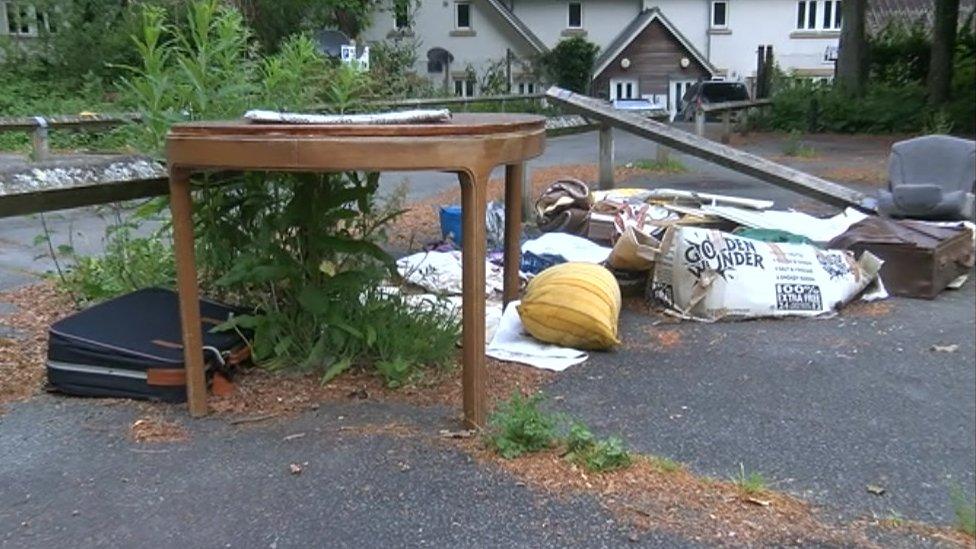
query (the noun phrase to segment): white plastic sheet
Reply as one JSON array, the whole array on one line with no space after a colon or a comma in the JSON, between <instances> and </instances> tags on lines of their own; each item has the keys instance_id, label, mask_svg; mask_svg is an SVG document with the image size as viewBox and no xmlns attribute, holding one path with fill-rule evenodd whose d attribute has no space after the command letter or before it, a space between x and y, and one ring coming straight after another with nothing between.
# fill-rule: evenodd
<instances>
[{"instance_id":1,"label":"white plastic sheet","mask_svg":"<svg viewBox=\"0 0 976 549\"><path fill-rule=\"evenodd\" d=\"M712 206L706 205L701 208L705 213L724 218L744 226L753 228L781 230L805 237L814 242L825 243L845 232L854 224L868 218L867 214L849 207L843 212L829 218L819 218L797 211L770 210L762 211L751 210L729 206Z\"/></svg>"},{"instance_id":2,"label":"white plastic sheet","mask_svg":"<svg viewBox=\"0 0 976 549\"><path fill-rule=\"evenodd\" d=\"M494 335L486 349L486 355L499 360L520 363L542 369L554 371L562 371L574 365L584 362L588 357L588 353L576 349L568 348L540 342L525 333L517 308L519 301L509 303L505 309Z\"/></svg>"}]
</instances>

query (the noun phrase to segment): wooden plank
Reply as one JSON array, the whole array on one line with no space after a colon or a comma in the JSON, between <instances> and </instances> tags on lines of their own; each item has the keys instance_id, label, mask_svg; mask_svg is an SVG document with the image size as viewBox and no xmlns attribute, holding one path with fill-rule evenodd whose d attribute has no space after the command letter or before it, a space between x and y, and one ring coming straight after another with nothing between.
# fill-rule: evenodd
<instances>
[{"instance_id":1,"label":"wooden plank","mask_svg":"<svg viewBox=\"0 0 976 549\"><path fill-rule=\"evenodd\" d=\"M862 193L755 155L699 137L655 121L611 108L601 101L552 86L547 93L548 97L588 118L611 125L685 153L815 199L840 207L855 206L865 209L872 209L865 202L867 197Z\"/></svg>"},{"instance_id":2,"label":"wooden plank","mask_svg":"<svg viewBox=\"0 0 976 549\"><path fill-rule=\"evenodd\" d=\"M41 119L45 122L47 127L57 129L96 129L122 125L133 122L141 121L141 116L136 113L123 113L118 114L68 115L56 115L33 117L0 117L0 132L15 131L27 131L42 126Z\"/></svg>"},{"instance_id":3,"label":"wooden plank","mask_svg":"<svg viewBox=\"0 0 976 549\"><path fill-rule=\"evenodd\" d=\"M608 190L614 188L614 152L613 131L612 126L605 124L600 126L599 133L599 188L602 190Z\"/></svg>"},{"instance_id":4,"label":"wooden plank","mask_svg":"<svg viewBox=\"0 0 976 549\"><path fill-rule=\"evenodd\" d=\"M97 205L165 195L168 191L167 178L131 180L114 183L98 183L91 185L49 189L31 193L0 195L0 218L27 215L44 212L87 206Z\"/></svg>"},{"instance_id":5,"label":"wooden plank","mask_svg":"<svg viewBox=\"0 0 976 549\"><path fill-rule=\"evenodd\" d=\"M725 111L743 110L748 108L769 106L773 102L769 99L756 99L752 100L731 101L718 103L705 103L701 105L701 110L707 113Z\"/></svg>"},{"instance_id":6,"label":"wooden plank","mask_svg":"<svg viewBox=\"0 0 976 549\"><path fill-rule=\"evenodd\" d=\"M0 173L0 218L97 204L101 204L166 194L167 169L154 159L140 156L107 156L102 158L80 157L65 157L10 166Z\"/></svg>"}]
</instances>

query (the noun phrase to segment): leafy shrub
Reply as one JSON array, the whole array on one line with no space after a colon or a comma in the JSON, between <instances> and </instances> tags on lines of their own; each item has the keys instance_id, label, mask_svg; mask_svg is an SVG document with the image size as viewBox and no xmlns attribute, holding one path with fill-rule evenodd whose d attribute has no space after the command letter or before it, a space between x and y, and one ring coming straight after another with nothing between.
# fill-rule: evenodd
<instances>
[{"instance_id":1,"label":"leafy shrub","mask_svg":"<svg viewBox=\"0 0 976 549\"><path fill-rule=\"evenodd\" d=\"M195 179L197 254L202 285L208 293L254 307L252 314L239 316L221 328L247 327L254 330L253 350L256 361L267 368L294 368L320 373L325 381L353 365L375 365L391 387L417 380L424 366L443 366L453 361L459 322L451 309L433 305L417 307L398 297L380 296L373 289L395 270L392 258L379 246L386 239L386 226L402 212L398 204L377 201L379 177L377 173L289 174L260 172L223 176L219 183L206 174ZM354 68L324 59L307 36L297 35L284 42L275 54L260 56L240 13L213 0L191 2L184 23L173 21L161 7L146 7L139 35L134 40L141 61L127 68L122 90L144 115L138 141L145 152L160 153L169 126L176 121L239 117L247 108L306 109L325 101L334 112L354 111L370 85L366 75ZM147 270L154 258L159 278L172 277L168 226L156 242L128 239L108 248L103 259L80 258L68 282L95 300L153 280L135 278L123 285L126 262L135 251L146 249ZM130 229L138 228L139 220L129 218Z\"/></svg>"},{"instance_id":2,"label":"leafy shrub","mask_svg":"<svg viewBox=\"0 0 976 549\"><path fill-rule=\"evenodd\" d=\"M541 65L543 70L551 80L561 87L579 93L586 93L589 84L593 64L600 47L582 37L576 36L561 41L541 58Z\"/></svg>"},{"instance_id":3,"label":"leafy shrub","mask_svg":"<svg viewBox=\"0 0 976 549\"><path fill-rule=\"evenodd\" d=\"M552 446L556 439L556 417L538 408L545 398L542 394L536 394L527 398L515 391L509 400L500 404L489 420L490 430L488 437L489 444L504 458L511 459L525 454L539 451Z\"/></svg>"},{"instance_id":4,"label":"leafy shrub","mask_svg":"<svg viewBox=\"0 0 976 549\"><path fill-rule=\"evenodd\" d=\"M571 427L566 441L568 453L566 458L585 467L588 471L596 473L610 471L628 467L632 462L632 457L626 449L622 440L617 437L610 437L604 440L597 440L585 424L576 421Z\"/></svg>"},{"instance_id":5,"label":"leafy shrub","mask_svg":"<svg viewBox=\"0 0 976 549\"><path fill-rule=\"evenodd\" d=\"M976 87L976 36L970 20L960 28L954 59L954 74L949 102L938 109L926 104L925 78L927 73L930 37L923 27L895 23L882 30L870 40L870 64L871 76L864 96L852 97L826 84L778 73L774 79L773 105L751 122L760 127L785 131L853 133L857 132L876 133L884 132L919 133L932 129L967 134L976 133L976 103L973 91Z\"/></svg>"}]
</instances>

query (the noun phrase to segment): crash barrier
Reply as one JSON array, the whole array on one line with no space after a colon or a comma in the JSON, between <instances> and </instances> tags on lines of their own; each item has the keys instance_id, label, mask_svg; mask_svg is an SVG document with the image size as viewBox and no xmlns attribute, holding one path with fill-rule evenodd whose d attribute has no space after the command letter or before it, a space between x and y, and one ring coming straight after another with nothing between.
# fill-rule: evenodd
<instances>
[{"instance_id":1,"label":"crash barrier","mask_svg":"<svg viewBox=\"0 0 976 549\"><path fill-rule=\"evenodd\" d=\"M615 127L679 151L776 185L829 204L841 207L853 206L865 209L873 209L867 202L867 196L862 193L755 155L712 141L636 114L612 109L599 100L553 86L546 92L549 98L589 119L601 122L608 133ZM612 162L606 169L612 173ZM605 159L601 148L601 162Z\"/></svg>"},{"instance_id":2,"label":"crash barrier","mask_svg":"<svg viewBox=\"0 0 976 549\"><path fill-rule=\"evenodd\" d=\"M729 143L731 138L732 128L731 120L733 112L740 112L746 117L750 109L766 107L772 105L771 99L756 99L754 100L745 100L706 104L697 104L695 112L695 133L700 137L704 137L706 117L710 114L717 113L721 113L722 117L722 127L721 142L725 144Z\"/></svg>"},{"instance_id":3,"label":"crash barrier","mask_svg":"<svg viewBox=\"0 0 976 549\"><path fill-rule=\"evenodd\" d=\"M43 116L13 117L0 117L0 132L18 132L25 131L31 134L32 147L31 158L35 160L45 160L49 158L49 129L68 129L82 131L102 130L141 120L141 115L134 113L124 113L111 115L99 114L63 115Z\"/></svg>"}]
</instances>

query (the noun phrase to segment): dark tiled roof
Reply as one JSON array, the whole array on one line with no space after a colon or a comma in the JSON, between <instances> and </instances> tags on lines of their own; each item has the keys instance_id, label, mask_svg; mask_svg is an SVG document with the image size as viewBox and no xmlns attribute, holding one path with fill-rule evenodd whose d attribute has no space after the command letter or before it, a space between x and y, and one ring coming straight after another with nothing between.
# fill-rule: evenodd
<instances>
[{"instance_id":1,"label":"dark tiled roof","mask_svg":"<svg viewBox=\"0 0 976 549\"><path fill-rule=\"evenodd\" d=\"M892 21L914 22L922 21L926 24L931 24L934 11L934 0L869 0L867 7L867 25L869 29L877 29ZM960 20L964 20L976 7L976 0L960 0Z\"/></svg>"}]
</instances>

